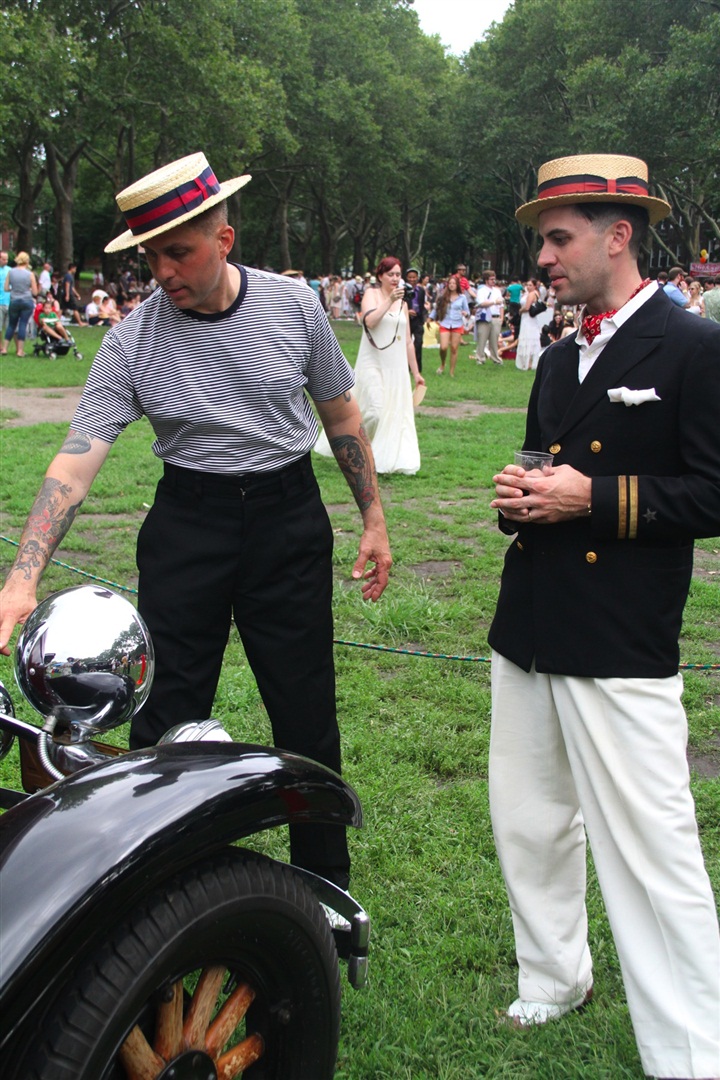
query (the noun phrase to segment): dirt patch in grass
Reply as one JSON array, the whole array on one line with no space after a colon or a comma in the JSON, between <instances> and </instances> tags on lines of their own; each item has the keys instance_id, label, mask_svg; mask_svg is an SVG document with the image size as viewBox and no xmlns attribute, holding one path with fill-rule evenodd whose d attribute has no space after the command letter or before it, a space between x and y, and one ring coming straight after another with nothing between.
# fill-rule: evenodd
<instances>
[{"instance_id":1,"label":"dirt patch in grass","mask_svg":"<svg viewBox=\"0 0 720 1080\"><path fill-rule=\"evenodd\" d=\"M720 582L720 555L717 550L710 552L696 546L694 550L693 572L693 576L699 579L710 580L714 579Z\"/></svg>"},{"instance_id":2,"label":"dirt patch in grass","mask_svg":"<svg viewBox=\"0 0 720 1080\"><path fill-rule=\"evenodd\" d=\"M445 406L429 406L421 405L417 411L420 413L438 417L461 419L485 414L526 413L527 409L523 407L500 407L484 405L477 402L460 402Z\"/></svg>"},{"instance_id":3,"label":"dirt patch in grass","mask_svg":"<svg viewBox=\"0 0 720 1080\"><path fill-rule=\"evenodd\" d=\"M415 564L409 568L417 576L425 580L443 579L452 576L461 566L460 561L452 561L430 560Z\"/></svg>"},{"instance_id":4,"label":"dirt patch in grass","mask_svg":"<svg viewBox=\"0 0 720 1080\"><path fill-rule=\"evenodd\" d=\"M703 752L688 750L687 756L690 769L699 776L712 778L720 777L720 733L711 739L711 745L709 749Z\"/></svg>"},{"instance_id":5,"label":"dirt patch in grass","mask_svg":"<svg viewBox=\"0 0 720 1080\"><path fill-rule=\"evenodd\" d=\"M45 423L69 423L74 414L82 392L82 387L50 388L1 388L0 404L4 410L10 410L17 415L4 419L3 426L9 428Z\"/></svg>"}]
</instances>

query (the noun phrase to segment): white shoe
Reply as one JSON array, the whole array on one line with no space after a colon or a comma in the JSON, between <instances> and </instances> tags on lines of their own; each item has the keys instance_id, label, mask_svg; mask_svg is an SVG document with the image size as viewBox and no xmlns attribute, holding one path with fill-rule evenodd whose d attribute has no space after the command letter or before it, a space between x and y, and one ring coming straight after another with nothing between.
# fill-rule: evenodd
<instances>
[{"instance_id":1,"label":"white shoe","mask_svg":"<svg viewBox=\"0 0 720 1080\"><path fill-rule=\"evenodd\" d=\"M573 1001L566 1003L543 1002L526 1000L518 998L510 1005L505 1014L505 1019L515 1027L522 1028L545 1024L550 1021L558 1019L571 1012L581 1009L587 1005L592 998L593 990L592 985L586 992Z\"/></svg>"}]
</instances>

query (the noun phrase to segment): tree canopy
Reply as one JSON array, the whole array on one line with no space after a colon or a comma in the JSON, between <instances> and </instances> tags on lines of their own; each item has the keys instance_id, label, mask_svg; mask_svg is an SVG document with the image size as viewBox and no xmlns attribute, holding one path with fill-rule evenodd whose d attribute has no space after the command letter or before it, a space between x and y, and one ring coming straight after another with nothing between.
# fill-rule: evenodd
<instances>
[{"instance_id":1,"label":"tree canopy","mask_svg":"<svg viewBox=\"0 0 720 1080\"><path fill-rule=\"evenodd\" d=\"M515 268L533 266L536 238L515 223L514 208L533 196L538 166L549 158L580 152L626 152L646 159L655 191L671 202L673 224L686 260L696 259L702 242L720 250L720 0L631 0L515 0L503 18L460 59L448 54L437 38L424 34L410 0L103 0L6 0L0 20L0 215L17 235L17 247L42 252L62 266L73 257L98 258L107 240L122 229L113 194L148 170L202 148L220 179L249 171L254 181L231 199L231 219L236 227L236 255L253 264L310 271L364 270L387 251L442 272L459 259L471 262L489 249Z\"/></svg>"}]
</instances>

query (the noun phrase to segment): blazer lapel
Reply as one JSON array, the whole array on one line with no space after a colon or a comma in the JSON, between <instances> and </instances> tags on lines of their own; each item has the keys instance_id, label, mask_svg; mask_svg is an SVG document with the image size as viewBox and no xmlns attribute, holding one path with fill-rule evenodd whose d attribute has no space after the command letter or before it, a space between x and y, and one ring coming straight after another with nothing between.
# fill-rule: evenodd
<instances>
[{"instance_id":1,"label":"blazer lapel","mask_svg":"<svg viewBox=\"0 0 720 1080\"><path fill-rule=\"evenodd\" d=\"M550 440L557 441L571 429L607 395L607 389L624 385L631 370L661 343L664 333L671 302L658 290L657 294L645 303L614 335L581 384L577 383L577 365L574 372L576 393L567 400L567 406ZM567 375L560 386L566 386Z\"/></svg>"}]
</instances>

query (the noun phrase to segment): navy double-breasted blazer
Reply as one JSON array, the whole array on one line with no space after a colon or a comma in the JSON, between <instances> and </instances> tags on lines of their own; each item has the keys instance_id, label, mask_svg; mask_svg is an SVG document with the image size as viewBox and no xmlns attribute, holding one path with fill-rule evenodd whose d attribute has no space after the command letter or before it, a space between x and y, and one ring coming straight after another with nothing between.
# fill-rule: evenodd
<instances>
[{"instance_id":1,"label":"navy double-breasted blazer","mask_svg":"<svg viewBox=\"0 0 720 1080\"><path fill-rule=\"evenodd\" d=\"M694 538L720 535L720 326L679 309L659 289L614 335L581 384L578 380L578 349L574 336L563 339L542 353L530 399L524 448L554 452L554 465L569 464L592 478L592 516L552 525L521 525L506 555L497 610L489 635L490 646L522 668L560 674L599 677L668 677L678 671L681 621L691 579ZM660 400L630 406L609 400L608 389L654 389ZM503 531L515 530L500 518Z\"/></svg>"}]
</instances>

